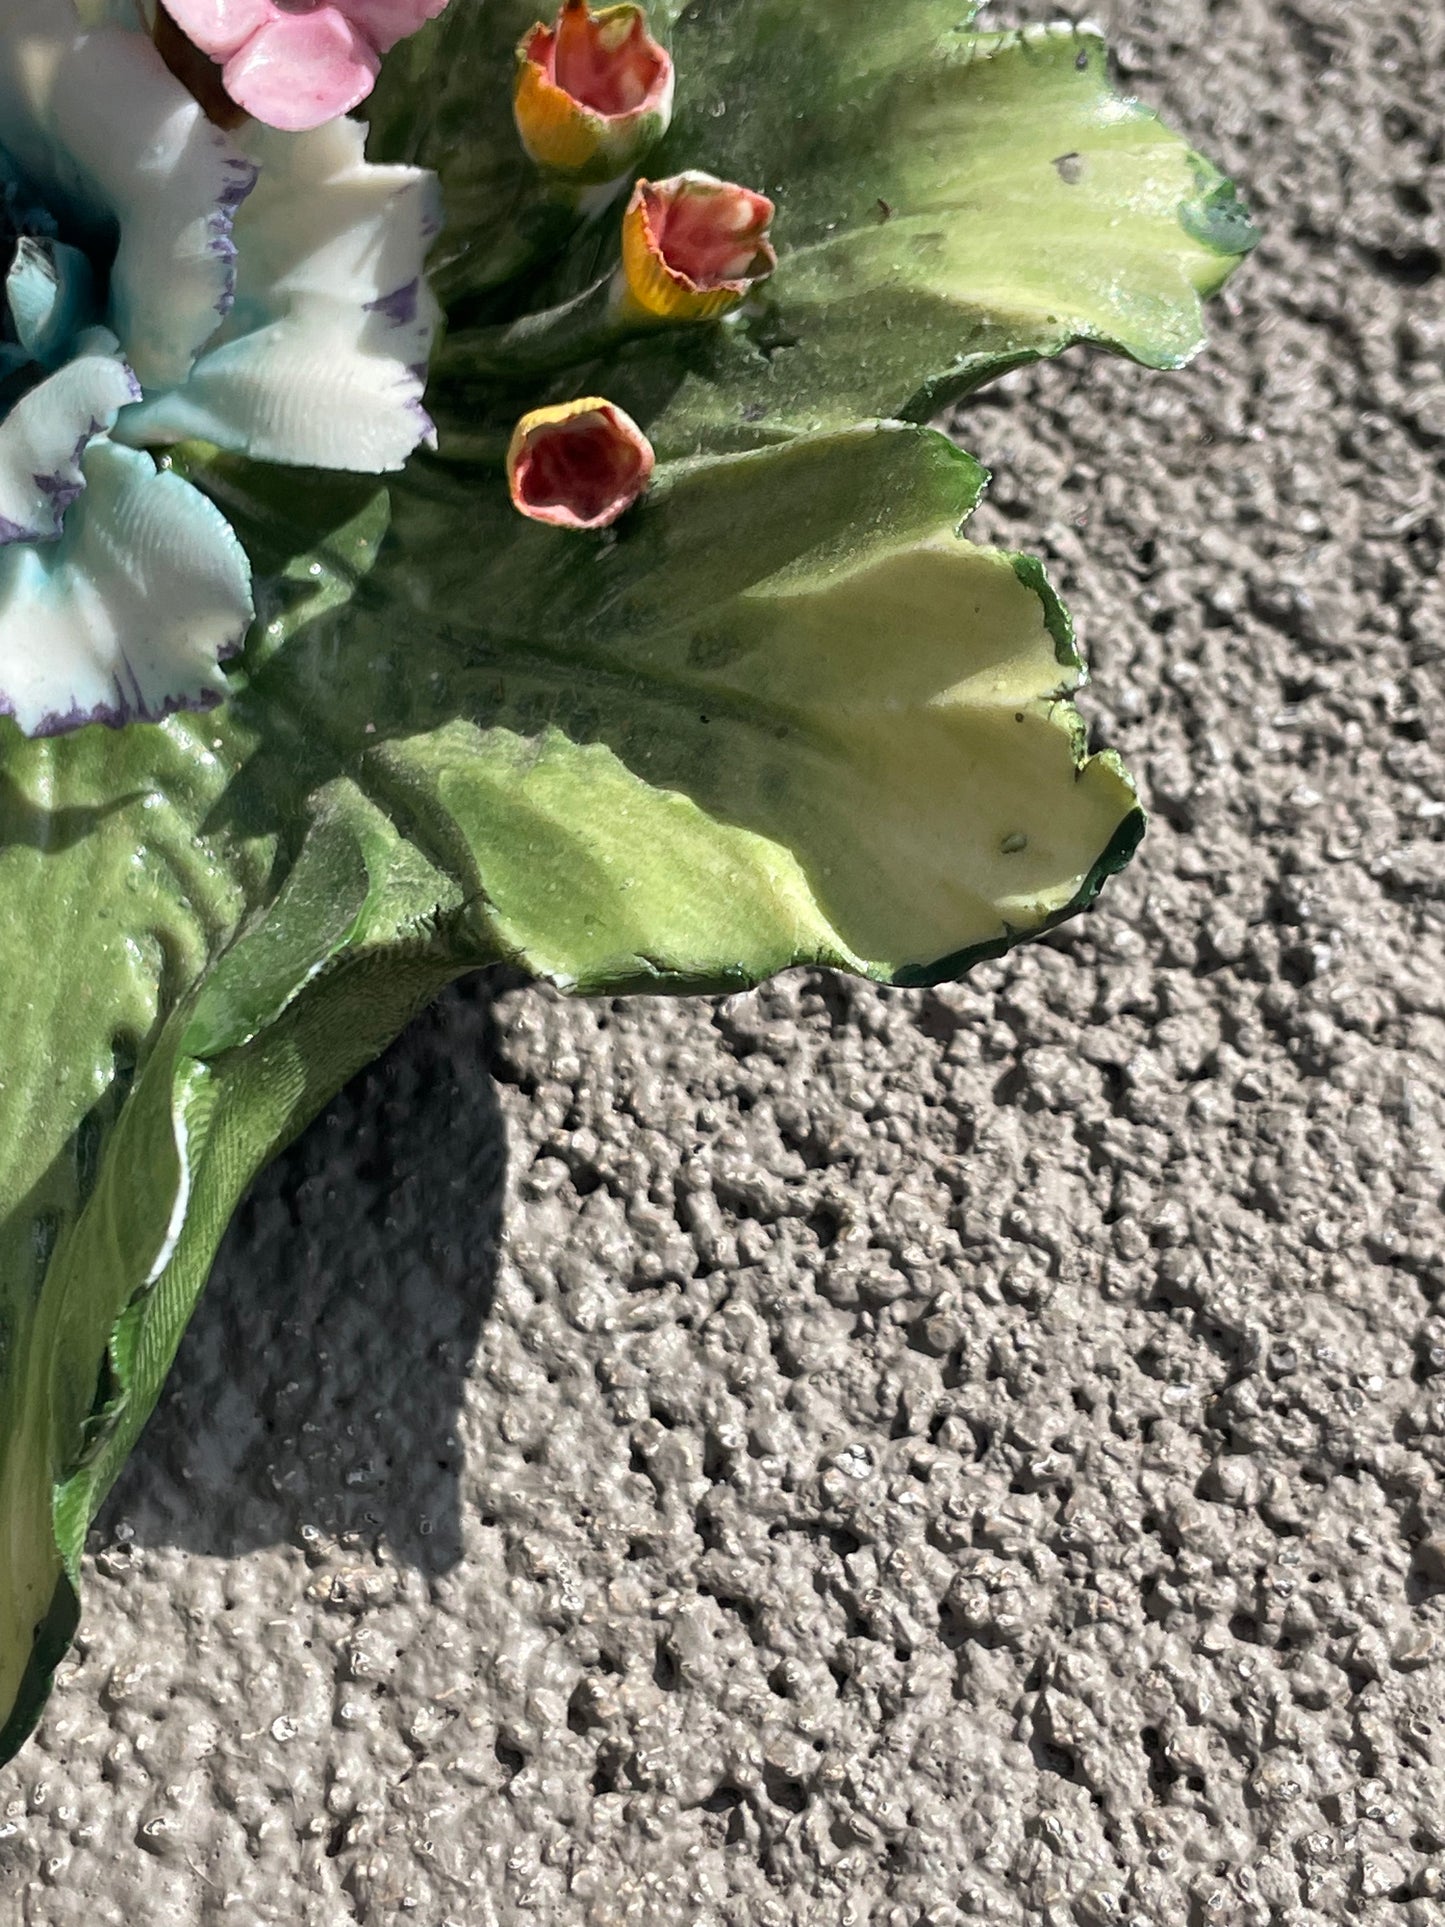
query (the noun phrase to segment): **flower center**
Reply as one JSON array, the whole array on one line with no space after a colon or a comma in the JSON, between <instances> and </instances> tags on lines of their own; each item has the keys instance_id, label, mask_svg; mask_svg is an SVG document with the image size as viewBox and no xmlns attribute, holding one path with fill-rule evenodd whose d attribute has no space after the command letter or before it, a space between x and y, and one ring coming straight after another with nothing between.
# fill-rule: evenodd
<instances>
[{"instance_id":1,"label":"flower center","mask_svg":"<svg viewBox=\"0 0 1445 1927\"><path fill-rule=\"evenodd\" d=\"M35 211L27 209L23 211L18 175L0 148L0 282L9 273L20 237L31 230L36 218Z\"/></svg>"},{"instance_id":2,"label":"flower center","mask_svg":"<svg viewBox=\"0 0 1445 1927\"><path fill-rule=\"evenodd\" d=\"M766 198L732 187L694 189L668 194L643 184L644 202L653 237L665 265L700 289L709 290L768 272L773 263L762 239L773 210Z\"/></svg>"},{"instance_id":3,"label":"flower center","mask_svg":"<svg viewBox=\"0 0 1445 1927\"><path fill-rule=\"evenodd\" d=\"M526 461L524 491L528 504L538 508L566 506L581 520L591 521L603 514L611 503L630 488L642 464L638 453L597 420L587 420L562 426L533 449Z\"/></svg>"},{"instance_id":4,"label":"flower center","mask_svg":"<svg viewBox=\"0 0 1445 1927\"><path fill-rule=\"evenodd\" d=\"M557 85L584 107L604 116L623 115L641 107L666 70L666 55L648 38L641 15L617 8L611 17L593 18L585 6L564 7L555 35L554 74Z\"/></svg>"}]
</instances>

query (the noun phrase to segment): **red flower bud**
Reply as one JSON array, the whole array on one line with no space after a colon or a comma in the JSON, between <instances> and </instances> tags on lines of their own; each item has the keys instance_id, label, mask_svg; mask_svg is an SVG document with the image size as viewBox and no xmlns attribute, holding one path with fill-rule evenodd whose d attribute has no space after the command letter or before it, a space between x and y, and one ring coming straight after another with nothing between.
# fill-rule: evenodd
<instances>
[{"instance_id":1,"label":"red flower bud","mask_svg":"<svg viewBox=\"0 0 1445 1927\"><path fill-rule=\"evenodd\" d=\"M602 529L614 522L646 491L656 459L650 442L629 415L605 398L591 397L530 412L517 423L507 455L508 480L513 507L530 519L570 529Z\"/></svg>"},{"instance_id":2,"label":"red flower bud","mask_svg":"<svg viewBox=\"0 0 1445 1927\"><path fill-rule=\"evenodd\" d=\"M622 269L626 301L652 319L669 320L711 320L740 304L755 283L772 272L777 258L766 234L776 209L766 196L701 172L690 171L660 182L639 181L623 216Z\"/></svg>"},{"instance_id":3,"label":"red flower bud","mask_svg":"<svg viewBox=\"0 0 1445 1927\"><path fill-rule=\"evenodd\" d=\"M538 22L520 44L513 108L522 143L537 166L580 183L608 181L626 173L667 129L671 116L674 81L673 64L665 49L647 33L644 9L634 4L615 5L593 14L584 0L564 0L553 27Z\"/></svg>"}]
</instances>

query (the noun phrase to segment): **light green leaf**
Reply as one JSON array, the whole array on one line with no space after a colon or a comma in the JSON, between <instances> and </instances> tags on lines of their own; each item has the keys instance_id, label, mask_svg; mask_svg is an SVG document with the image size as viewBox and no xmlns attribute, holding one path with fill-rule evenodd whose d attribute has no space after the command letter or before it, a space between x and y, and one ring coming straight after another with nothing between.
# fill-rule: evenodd
<instances>
[{"instance_id":1,"label":"light green leaf","mask_svg":"<svg viewBox=\"0 0 1445 1927\"><path fill-rule=\"evenodd\" d=\"M451 627L446 689L468 714L379 745L372 758L424 829L436 798L466 839L472 881L505 953L584 990L666 981L678 987L735 987L798 960L834 963L882 978L917 977L1052 919L1092 889L1095 867L1136 818L1132 792L1108 758L1075 770L1080 748L1065 700L1079 674L1055 601L1016 559L972 548L954 534L980 486L977 467L932 431L873 424L750 455L672 466L620 541L602 551L500 514L474 622ZM476 513L475 491L433 496L416 548L449 609L465 602L464 526ZM397 528L406 540L411 504L401 502Z\"/></svg>"},{"instance_id":2,"label":"light green leaf","mask_svg":"<svg viewBox=\"0 0 1445 1927\"><path fill-rule=\"evenodd\" d=\"M717 333L712 353L694 363L675 348L681 385L653 430L669 448L738 439L754 418L798 431L856 417L860 392L875 414L922 420L998 373L1085 340L1111 347L1153 367L1182 366L1203 344L1201 298L1216 291L1254 239L1227 182L1139 103L1121 98L1110 82L1106 47L1096 30L1061 26L987 35L935 24L942 10L850 5L812 12L812 35L797 33L791 0L746 0L727 11L728 60L717 62L718 9L689 12L674 39L681 72L706 59L721 116L704 130L692 93L672 140L725 176L762 187L777 198L778 271L764 291L764 313ZM765 89L743 83L739 34L750 47L769 46ZM820 77L836 109L817 121L811 106Z\"/></svg>"}]
</instances>

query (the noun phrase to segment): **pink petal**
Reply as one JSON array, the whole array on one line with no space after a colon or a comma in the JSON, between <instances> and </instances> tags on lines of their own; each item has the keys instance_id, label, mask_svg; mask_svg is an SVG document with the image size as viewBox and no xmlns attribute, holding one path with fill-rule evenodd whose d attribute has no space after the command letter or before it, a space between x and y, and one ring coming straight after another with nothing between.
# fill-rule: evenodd
<instances>
[{"instance_id":1,"label":"pink petal","mask_svg":"<svg viewBox=\"0 0 1445 1927\"><path fill-rule=\"evenodd\" d=\"M601 115L614 117L638 111L658 95L671 75L671 61L665 50L647 33L645 19L640 7L625 18L618 9L595 16L583 0L565 0L552 33L549 77L572 98Z\"/></svg>"},{"instance_id":2,"label":"pink petal","mask_svg":"<svg viewBox=\"0 0 1445 1927\"><path fill-rule=\"evenodd\" d=\"M305 14L275 14L226 65L222 79L229 94L241 107L267 125L286 132L308 131L351 110L371 92L379 67L379 55L336 6L327 5Z\"/></svg>"},{"instance_id":3,"label":"pink petal","mask_svg":"<svg viewBox=\"0 0 1445 1927\"><path fill-rule=\"evenodd\" d=\"M250 37L279 15L275 0L165 0L165 9L173 21L194 44L213 59L226 60L241 49Z\"/></svg>"}]
</instances>

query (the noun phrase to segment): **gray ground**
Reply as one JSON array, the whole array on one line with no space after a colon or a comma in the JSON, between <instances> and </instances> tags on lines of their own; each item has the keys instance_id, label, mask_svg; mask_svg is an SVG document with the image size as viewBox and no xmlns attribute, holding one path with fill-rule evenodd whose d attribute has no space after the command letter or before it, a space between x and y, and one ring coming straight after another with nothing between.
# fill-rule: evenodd
<instances>
[{"instance_id":1,"label":"gray ground","mask_svg":"<svg viewBox=\"0 0 1445 1927\"><path fill-rule=\"evenodd\" d=\"M1096 663L1090 713L1142 775L1157 818L1138 864L1090 918L948 990L907 996L806 975L724 1003L569 1005L529 988L459 994L341 1099L244 1208L165 1404L96 1532L83 1636L37 1741L0 1779L0 1895L24 1927L167 1923L475 1927L949 1927L976 1921L1056 1927L1286 1927L1445 1923L1445 1291L1440 1242L1442 1009L1440 706L1445 20L1436 0L1120 0L1104 9L1128 79L1241 177L1269 231L1217 322L1216 351L1181 378L1081 358L1015 381L969 411L967 439L997 470L987 532L1049 555Z\"/></svg>"}]
</instances>

